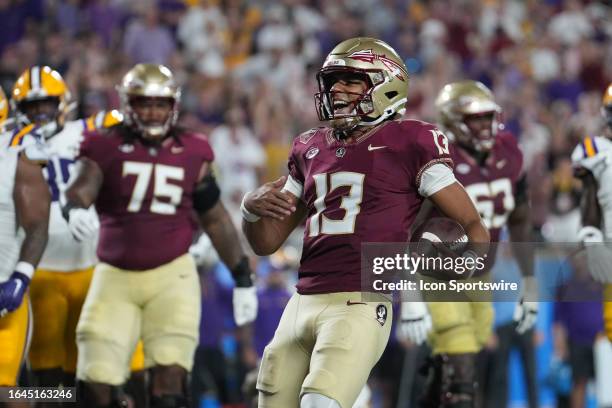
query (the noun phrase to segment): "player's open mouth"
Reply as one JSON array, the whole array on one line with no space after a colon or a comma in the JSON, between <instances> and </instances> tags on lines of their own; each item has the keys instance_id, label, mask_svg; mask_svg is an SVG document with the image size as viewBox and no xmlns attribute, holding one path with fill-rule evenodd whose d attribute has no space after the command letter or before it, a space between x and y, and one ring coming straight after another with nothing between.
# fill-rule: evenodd
<instances>
[{"instance_id":1,"label":"player's open mouth","mask_svg":"<svg viewBox=\"0 0 612 408\"><path fill-rule=\"evenodd\" d=\"M351 109L350 110L350 106L351 104L347 101L339 100L335 100L333 103L334 112L343 113L349 113Z\"/></svg>"}]
</instances>

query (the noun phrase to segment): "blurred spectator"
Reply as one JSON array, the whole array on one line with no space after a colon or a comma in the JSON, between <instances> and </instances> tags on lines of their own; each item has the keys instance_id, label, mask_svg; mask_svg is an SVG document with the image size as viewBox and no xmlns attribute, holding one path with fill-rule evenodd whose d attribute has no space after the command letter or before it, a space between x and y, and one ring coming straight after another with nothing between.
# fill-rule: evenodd
<instances>
[{"instance_id":1,"label":"blurred spectator","mask_svg":"<svg viewBox=\"0 0 612 408\"><path fill-rule=\"evenodd\" d=\"M235 105L227 110L225 123L215 128L210 135L210 141L215 153L215 162L218 172L218 180L224 203L231 215L240 215L240 205L244 194L255 189L262 181L266 160L265 152L262 146L253 133L251 129L246 126L244 110L239 106ZM241 221L240 217L233 217L238 226Z\"/></svg>"},{"instance_id":2,"label":"blurred spectator","mask_svg":"<svg viewBox=\"0 0 612 408\"><path fill-rule=\"evenodd\" d=\"M581 252L570 259L574 272L572 277L559 287L555 307L555 325L554 329L555 341L555 353L560 359L569 361L572 374L572 389L569 404L571 408L586 408L586 395L587 383L595 377L594 364L593 345L597 336L603 331L603 319L601 303L602 294L600 285L593 281L587 269L585 253Z\"/></svg>"},{"instance_id":3,"label":"blurred spectator","mask_svg":"<svg viewBox=\"0 0 612 408\"><path fill-rule=\"evenodd\" d=\"M256 353L260 359L263 355L263 351L265 347L271 340L278 325L284 309L290 298L292 293L288 290L286 275L291 273L295 273L295 269L286 269L286 265L275 265L273 262L267 275L264 279L264 285L258 292L259 307L258 316L254 324L254 344Z\"/></svg>"},{"instance_id":4,"label":"blurred spectator","mask_svg":"<svg viewBox=\"0 0 612 408\"><path fill-rule=\"evenodd\" d=\"M134 64L147 62L148 63L166 64L171 55L176 48L175 41L170 32L167 28L159 24L159 14L156 7L148 7L143 13L142 17L130 23L126 29L123 44L123 50L125 54Z\"/></svg>"},{"instance_id":5,"label":"blurred spectator","mask_svg":"<svg viewBox=\"0 0 612 408\"><path fill-rule=\"evenodd\" d=\"M211 1L202 0L200 4L189 8L187 12L180 21L177 34L178 38L183 44L186 56L189 63L193 64L197 71L209 77L219 77L223 75L225 71L225 67L223 59L223 51L224 41L223 34L227 27L225 17L217 6Z\"/></svg>"},{"instance_id":6,"label":"blurred spectator","mask_svg":"<svg viewBox=\"0 0 612 408\"><path fill-rule=\"evenodd\" d=\"M578 0L564 0L563 10L551 19L549 25L549 31L554 37L558 38L566 46L577 45L581 39L590 36L593 32L593 28L583 8L582 2Z\"/></svg>"}]
</instances>

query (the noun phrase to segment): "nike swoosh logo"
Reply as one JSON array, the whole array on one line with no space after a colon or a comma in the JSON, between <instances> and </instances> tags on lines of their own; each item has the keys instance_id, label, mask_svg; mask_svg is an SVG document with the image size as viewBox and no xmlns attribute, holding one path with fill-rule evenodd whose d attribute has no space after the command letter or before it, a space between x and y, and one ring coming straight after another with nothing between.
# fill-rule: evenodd
<instances>
[{"instance_id":1,"label":"nike swoosh logo","mask_svg":"<svg viewBox=\"0 0 612 408\"><path fill-rule=\"evenodd\" d=\"M364 302L353 302L349 300L347 300L346 305L349 306L356 305L360 304L365 305L367 304Z\"/></svg>"},{"instance_id":2,"label":"nike swoosh logo","mask_svg":"<svg viewBox=\"0 0 612 408\"><path fill-rule=\"evenodd\" d=\"M171 153L176 154L181 153L184 149L185 148L179 147L173 147L175 146L171 147Z\"/></svg>"},{"instance_id":3,"label":"nike swoosh logo","mask_svg":"<svg viewBox=\"0 0 612 408\"><path fill-rule=\"evenodd\" d=\"M372 146L371 144L369 145L368 146L368 151L372 151L382 149L387 148L387 146Z\"/></svg>"}]
</instances>

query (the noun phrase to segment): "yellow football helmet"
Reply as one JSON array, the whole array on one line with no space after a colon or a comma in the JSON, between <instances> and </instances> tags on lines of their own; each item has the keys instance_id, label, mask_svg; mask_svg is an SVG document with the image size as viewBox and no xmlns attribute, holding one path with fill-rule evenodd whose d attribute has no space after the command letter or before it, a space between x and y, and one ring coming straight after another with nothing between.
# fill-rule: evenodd
<instances>
[{"instance_id":1,"label":"yellow football helmet","mask_svg":"<svg viewBox=\"0 0 612 408\"><path fill-rule=\"evenodd\" d=\"M485 152L491 149L494 143L496 134L500 127L499 118L502 109L494 100L493 93L481 82L470 80L463 80L445 85L436 97L435 106L437 110L439 123L449 135L460 143L480 152ZM485 135L472 133L465 122L467 117L472 116L488 115L492 114L490 131Z\"/></svg>"},{"instance_id":2,"label":"yellow football helmet","mask_svg":"<svg viewBox=\"0 0 612 408\"><path fill-rule=\"evenodd\" d=\"M9 114L9 104L6 96L1 87L0 90L0 132L4 132L5 124L8 118Z\"/></svg>"},{"instance_id":3,"label":"yellow football helmet","mask_svg":"<svg viewBox=\"0 0 612 408\"><path fill-rule=\"evenodd\" d=\"M321 121L330 121L331 126L337 129L348 130L358 125L371 126L378 124L396 114L403 115L407 101L408 85L408 72L403 61L392 47L380 40L366 37L358 37L341 42L330 52L317 75L319 92L315 94L315 102L318 115ZM354 107L351 113L336 114L333 104L333 93L331 89L335 81L336 76L342 73L351 73L362 77L369 86L354 103Z\"/></svg>"},{"instance_id":4,"label":"yellow football helmet","mask_svg":"<svg viewBox=\"0 0 612 408\"><path fill-rule=\"evenodd\" d=\"M607 126L612 130L612 82L607 88L604 94L602 101L602 113L606 122Z\"/></svg>"},{"instance_id":5,"label":"yellow football helmet","mask_svg":"<svg viewBox=\"0 0 612 408\"><path fill-rule=\"evenodd\" d=\"M181 93L180 88L176 83L172 73L170 69L163 65L157 64L137 64L124 76L121 83L117 88L121 102L121 110L126 124L141 132L144 137L148 137L156 139L165 136L178 119L179 109L178 107ZM173 107L168 117L164 123L160 124L145 124L138 116L131 105L133 98L170 98L173 102Z\"/></svg>"},{"instance_id":6,"label":"yellow football helmet","mask_svg":"<svg viewBox=\"0 0 612 408\"><path fill-rule=\"evenodd\" d=\"M65 81L59 73L48 66L33 66L22 73L14 85L11 97L12 106L16 114L18 125L22 127L29 124L34 124L41 127L41 133L46 137L50 137L63 127L70 109L71 95ZM46 111L39 108L33 109L36 105L45 102L55 102L53 108Z\"/></svg>"}]
</instances>

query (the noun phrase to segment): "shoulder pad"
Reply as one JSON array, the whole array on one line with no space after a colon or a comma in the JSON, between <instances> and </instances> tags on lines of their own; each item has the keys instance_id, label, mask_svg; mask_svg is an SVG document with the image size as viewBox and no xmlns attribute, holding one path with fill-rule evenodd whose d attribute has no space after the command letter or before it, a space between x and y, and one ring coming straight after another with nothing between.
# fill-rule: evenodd
<instances>
[{"instance_id":1,"label":"shoulder pad","mask_svg":"<svg viewBox=\"0 0 612 408\"><path fill-rule=\"evenodd\" d=\"M26 138L26 136L31 134L35 132L35 125L31 124L23 128L14 130L11 138L9 143L9 147L16 147L22 145ZM36 137L34 134L32 137Z\"/></svg>"},{"instance_id":2,"label":"shoulder pad","mask_svg":"<svg viewBox=\"0 0 612 408\"><path fill-rule=\"evenodd\" d=\"M89 117L85 120L85 124L86 130L90 131L96 129L108 128L116 125L123 122L123 115L117 110L114 109L109 111L101 111Z\"/></svg>"},{"instance_id":3,"label":"shoulder pad","mask_svg":"<svg viewBox=\"0 0 612 408\"><path fill-rule=\"evenodd\" d=\"M593 137L587 136L575 147L572 153L571 158L573 164L578 165L583 161L593 162L598 161L599 158L607 156L609 152L612 152L612 142L606 138L600 137Z\"/></svg>"}]
</instances>

